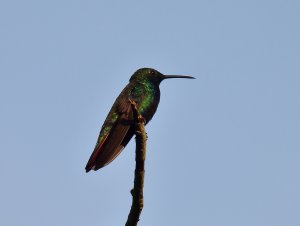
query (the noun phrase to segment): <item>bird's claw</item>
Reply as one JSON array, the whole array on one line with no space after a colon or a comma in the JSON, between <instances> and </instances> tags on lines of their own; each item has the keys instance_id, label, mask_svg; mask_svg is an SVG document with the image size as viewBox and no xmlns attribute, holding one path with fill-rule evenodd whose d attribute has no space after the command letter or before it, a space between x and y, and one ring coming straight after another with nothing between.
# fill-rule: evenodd
<instances>
[{"instance_id":1,"label":"bird's claw","mask_svg":"<svg viewBox=\"0 0 300 226\"><path fill-rule=\"evenodd\" d=\"M144 123L145 124L146 123L146 119L142 116L138 114L138 123ZM135 108L136 112L138 113L136 102L130 99L127 101L129 101L131 105Z\"/></svg>"},{"instance_id":2,"label":"bird's claw","mask_svg":"<svg viewBox=\"0 0 300 226\"><path fill-rule=\"evenodd\" d=\"M146 120L143 116L139 115L138 118L138 122L140 123L144 123L145 125L146 121Z\"/></svg>"}]
</instances>

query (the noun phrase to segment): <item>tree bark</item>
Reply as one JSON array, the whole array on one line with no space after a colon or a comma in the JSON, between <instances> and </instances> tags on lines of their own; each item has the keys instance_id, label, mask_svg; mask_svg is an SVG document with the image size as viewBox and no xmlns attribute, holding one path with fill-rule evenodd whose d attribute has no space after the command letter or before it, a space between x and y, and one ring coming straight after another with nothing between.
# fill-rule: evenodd
<instances>
[{"instance_id":1,"label":"tree bark","mask_svg":"<svg viewBox=\"0 0 300 226\"><path fill-rule=\"evenodd\" d=\"M144 125L146 120L140 115L138 113L135 102L131 101L131 107L132 107L135 124L136 144L136 160L135 158L136 163L134 183L134 187L131 191L132 199L132 203L129 215L125 226L136 226L137 224L144 205L143 195L144 179L145 169L144 169L146 153L146 143L147 137Z\"/></svg>"}]
</instances>

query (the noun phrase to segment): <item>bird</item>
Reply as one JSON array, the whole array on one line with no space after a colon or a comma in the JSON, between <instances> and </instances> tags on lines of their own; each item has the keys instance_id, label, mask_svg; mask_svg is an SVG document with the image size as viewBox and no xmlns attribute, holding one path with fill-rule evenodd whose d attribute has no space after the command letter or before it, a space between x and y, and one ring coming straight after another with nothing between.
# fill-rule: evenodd
<instances>
[{"instance_id":1,"label":"bird","mask_svg":"<svg viewBox=\"0 0 300 226\"><path fill-rule=\"evenodd\" d=\"M121 152L131 139L135 133L133 116L131 104L133 101L136 105L137 111L143 118L146 124L151 120L157 109L160 99L160 92L159 85L164 79L179 78L195 79L195 77L183 75L165 75L152 68L140 68L132 75L127 85L118 96L107 116L101 129L94 149L89 159L85 168L86 172L93 170L95 171L111 163Z\"/></svg>"}]
</instances>

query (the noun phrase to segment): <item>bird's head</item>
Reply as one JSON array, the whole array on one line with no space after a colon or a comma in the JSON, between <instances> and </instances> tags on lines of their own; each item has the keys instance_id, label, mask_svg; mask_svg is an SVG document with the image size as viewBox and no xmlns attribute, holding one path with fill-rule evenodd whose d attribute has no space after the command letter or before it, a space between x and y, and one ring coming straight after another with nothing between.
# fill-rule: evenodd
<instances>
[{"instance_id":1,"label":"bird's head","mask_svg":"<svg viewBox=\"0 0 300 226\"><path fill-rule=\"evenodd\" d=\"M154 69L150 68L140 68L142 69L138 69L132 76L131 75L130 82L137 81L137 82L142 81L151 82L155 84L159 85L162 80L172 78L184 78L193 79L195 78L191 76L177 75L165 75Z\"/></svg>"}]
</instances>

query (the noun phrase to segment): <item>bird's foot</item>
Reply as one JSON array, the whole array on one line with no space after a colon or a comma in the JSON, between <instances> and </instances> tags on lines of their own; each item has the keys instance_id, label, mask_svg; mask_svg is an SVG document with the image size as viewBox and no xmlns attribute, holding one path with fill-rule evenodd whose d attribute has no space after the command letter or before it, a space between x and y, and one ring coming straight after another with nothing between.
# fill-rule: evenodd
<instances>
[{"instance_id":1,"label":"bird's foot","mask_svg":"<svg viewBox=\"0 0 300 226\"><path fill-rule=\"evenodd\" d=\"M141 123L146 124L146 120L143 116L139 115L138 118L138 122Z\"/></svg>"}]
</instances>

